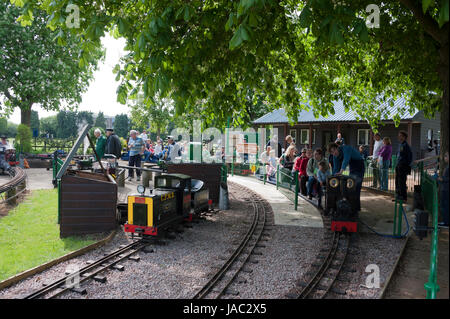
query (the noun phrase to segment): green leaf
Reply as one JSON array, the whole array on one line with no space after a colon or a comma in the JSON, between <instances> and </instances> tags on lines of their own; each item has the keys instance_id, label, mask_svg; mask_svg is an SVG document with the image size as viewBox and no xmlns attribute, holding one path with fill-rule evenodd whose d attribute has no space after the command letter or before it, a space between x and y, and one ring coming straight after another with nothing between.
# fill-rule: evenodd
<instances>
[{"instance_id":1,"label":"green leaf","mask_svg":"<svg viewBox=\"0 0 450 319\"><path fill-rule=\"evenodd\" d=\"M186 5L184 11L184 19L187 23L189 21L191 17L190 6Z\"/></svg>"},{"instance_id":2,"label":"green leaf","mask_svg":"<svg viewBox=\"0 0 450 319\"><path fill-rule=\"evenodd\" d=\"M442 27L445 23L449 21L449 0L443 0L442 3L442 5L440 9L438 21L439 25L439 27Z\"/></svg>"},{"instance_id":3,"label":"green leaf","mask_svg":"<svg viewBox=\"0 0 450 319\"><path fill-rule=\"evenodd\" d=\"M234 20L234 13L230 13L229 17L225 25L225 30L228 31L229 31L229 29L233 26Z\"/></svg>"},{"instance_id":4,"label":"green leaf","mask_svg":"<svg viewBox=\"0 0 450 319\"><path fill-rule=\"evenodd\" d=\"M251 12L249 16L249 24L250 26L255 27L258 25L258 21L257 14L255 12Z\"/></svg>"},{"instance_id":5,"label":"green leaf","mask_svg":"<svg viewBox=\"0 0 450 319\"><path fill-rule=\"evenodd\" d=\"M427 13L425 12L427 11L429 6L433 3L433 0L422 0L422 5L423 13Z\"/></svg>"},{"instance_id":6,"label":"green leaf","mask_svg":"<svg viewBox=\"0 0 450 319\"><path fill-rule=\"evenodd\" d=\"M312 12L308 5L302 11L299 18L300 24L301 27L304 28L308 27L311 25L312 21Z\"/></svg>"}]
</instances>

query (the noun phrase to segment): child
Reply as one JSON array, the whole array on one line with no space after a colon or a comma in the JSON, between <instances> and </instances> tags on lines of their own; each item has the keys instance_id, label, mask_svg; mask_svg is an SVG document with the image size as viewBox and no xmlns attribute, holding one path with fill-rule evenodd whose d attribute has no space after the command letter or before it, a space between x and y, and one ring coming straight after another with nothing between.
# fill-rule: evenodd
<instances>
[{"instance_id":1,"label":"child","mask_svg":"<svg viewBox=\"0 0 450 319\"><path fill-rule=\"evenodd\" d=\"M328 163L326 161L322 161L317 165L319 165L319 169L317 173L317 178L319 183L318 188L318 208L323 209L322 204L321 206L322 194L322 187L326 187L326 181L328 176L331 176L331 174Z\"/></svg>"},{"instance_id":2,"label":"child","mask_svg":"<svg viewBox=\"0 0 450 319\"><path fill-rule=\"evenodd\" d=\"M300 181L300 191L302 195L306 196L307 194L307 190L306 183L308 179L306 170L309 159L307 155L307 149L303 147L301 154L301 156L297 157L295 161L293 171L297 171L299 172L298 177Z\"/></svg>"},{"instance_id":3,"label":"child","mask_svg":"<svg viewBox=\"0 0 450 319\"><path fill-rule=\"evenodd\" d=\"M444 160L447 165L447 166L444 171L443 177L439 177L440 187L440 197L441 203L440 208L443 221L438 224L441 226L448 227L449 221L449 169L448 165L449 161L449 154L447 151L444 156Z\"/></svg>"}]
</instances>

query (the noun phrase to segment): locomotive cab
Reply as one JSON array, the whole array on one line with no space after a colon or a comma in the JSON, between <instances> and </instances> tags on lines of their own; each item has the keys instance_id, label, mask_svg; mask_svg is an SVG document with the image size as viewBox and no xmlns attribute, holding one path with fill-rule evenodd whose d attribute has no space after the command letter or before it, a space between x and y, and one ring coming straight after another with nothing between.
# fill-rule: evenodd
<instances>
[{"instance_id":1,"label":"locomotive cab","mask_svg":"<svg viewBox=\"0 0 450 319\"><path fill-rule=\"evenodd\" d=\"M187 175L181 174L163 174L165 175L156 176L155 179L154 192L160 191L171 190L176 193L177 209L178 213L184 217L182 218L189 218L191 210L191 177Z\"/></svg>"}]
</instances>

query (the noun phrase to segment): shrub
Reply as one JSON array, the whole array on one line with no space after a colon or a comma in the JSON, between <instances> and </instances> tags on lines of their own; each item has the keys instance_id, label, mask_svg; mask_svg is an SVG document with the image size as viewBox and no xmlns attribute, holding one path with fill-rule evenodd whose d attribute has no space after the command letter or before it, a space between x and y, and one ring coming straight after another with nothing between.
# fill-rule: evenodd
<instances>
[{"instance_id":1,"label":"shrub","mask_svg":"<svg viewBox=\"0 0 450 319\"><path fill-rule=\"evenodd\" d=\"M32 150L32 134L31 130L27 125L21 124L20 124L17 129L17 133L15 141L16 141L16 148L18 148L21 152L30 153Z\"/></svg>"}]
</instances>

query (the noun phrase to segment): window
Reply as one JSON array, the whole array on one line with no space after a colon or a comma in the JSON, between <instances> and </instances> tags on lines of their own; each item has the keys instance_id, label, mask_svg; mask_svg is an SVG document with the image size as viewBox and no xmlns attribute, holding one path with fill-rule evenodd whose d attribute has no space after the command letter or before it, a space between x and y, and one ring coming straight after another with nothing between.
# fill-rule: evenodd
<instances>
[{"instance_id":1,"label":"window","mask_svg":"<svg viewBox=\"0 0 450 319\"><path fill-rule=\"evenodd\" d=\"M301 129L300 140L300 144L309 144L309 129Z\"/></svg>"},{"instance_id":2,"label":"window","mask_svg":"<svg viewBox=\"0 0 450 319\"><path fill-rule=\"evenodd\" d=\"M308 129L301 129L301 131L300 138L301 136L300 144L308 144L309 146L309 134L310 130ZM315 144L316 130L317 129L313 129L312 132L312 142L313 146Z\"/></svg>"},{"instance_id":3,"label":"window","mask_svg":"<svg viewBox=\"0 0 450 319\"><path fill-rule=\"evenodd\" d=\"M358 129L357 144L360 145L368 145L369 143L369 135L370 129Z\"/></svg>"},{"instance_id":4,"label":"window","mask_svg":"<svg viewBox=\"0 0 450 319\"><path fill-rule=\"evenodd\" d=\"M290 129L289 132L289 136L290 134L295 141L297 138L297 130L295 129Z\"/></svg>"}]
</instances>

